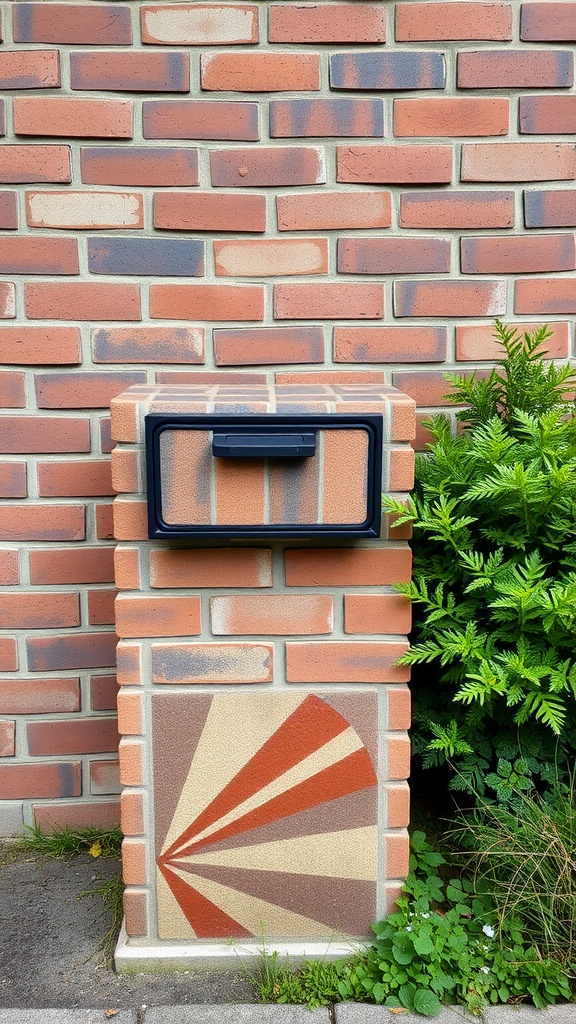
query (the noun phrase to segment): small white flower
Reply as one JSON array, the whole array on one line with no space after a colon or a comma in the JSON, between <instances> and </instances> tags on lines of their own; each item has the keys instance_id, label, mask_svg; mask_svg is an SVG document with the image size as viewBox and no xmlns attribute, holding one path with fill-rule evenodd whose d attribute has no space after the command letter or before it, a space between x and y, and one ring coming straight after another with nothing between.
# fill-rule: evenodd
<instances>
[{"instance_id":1,"label":"small white flower","mask_svg":"<svg viewBox=\"0 0 576 1024\"><path fill-rule=\"evenodd\" d=\"M424 919L429 919L431 915L429 914L431 913L422 913L421 917Z\"/></svg>"},{"instance_id":2,"label":"small white flower","mask_svg":"<svg viewBox=\"0 0 576 1024\"><path fill-rule=\"evenodd\" d=\"M411 932L413 929L411 925L407 925L405 930L408 932Z\"/></svg>"},{"instance_id":3,"label":"small white flower","mask_svg":"<svg viewBox=\"0 0 576 1024\"><path fill-rule=\"evenodd\" d=\"M494 938L495 932L493 928L489 925L485 924L482 929L483 933L490 938Z\"/></svg>"},{"instance_id":4,"label":"small white flower","mask_svg":"<svg viewBox=\"0 0 576 1024\"><path fill-rule=\"evenodd\" d=\"M480 971L485 974L489 974L490 973L490 969L488 966L484 966L480 968Z\"/></svg>"}]
</instances>

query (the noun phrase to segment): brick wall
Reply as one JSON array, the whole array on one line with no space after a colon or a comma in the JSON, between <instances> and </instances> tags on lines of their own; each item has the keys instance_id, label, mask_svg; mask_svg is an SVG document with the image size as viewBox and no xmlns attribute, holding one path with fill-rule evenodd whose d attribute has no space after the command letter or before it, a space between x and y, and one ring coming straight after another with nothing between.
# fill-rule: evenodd
<instances>
[{"instance_id":1,"label":"brick wall","mask_svg":"<svg viewBox=\"0 0 576 1024\"><path fill-rule=\"evenodd\" d=\"M392 383L415 398L423 411L442 406L446 368L484 366L495 356L490 324L494 315L524 324L553 323L552 353L563 359L573 354L570 315L576 311L575 254L576 105L573 47L576 36L576 4L569 2L471 2L209 3L1 3L0 185L0 489L0 831L11 833L30 821L104 824L118 819L117 797L109 401L133 383L243 381L359 381ZM361 581L349 611L364 616Z\"/></svg>"}]
</instances>

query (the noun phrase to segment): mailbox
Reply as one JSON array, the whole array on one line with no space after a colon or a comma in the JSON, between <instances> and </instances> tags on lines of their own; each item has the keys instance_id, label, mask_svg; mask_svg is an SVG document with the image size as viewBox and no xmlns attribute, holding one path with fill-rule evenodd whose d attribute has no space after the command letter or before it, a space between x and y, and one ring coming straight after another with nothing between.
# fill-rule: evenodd
<instances>
[{"instance_id":1,"label":"mailbox","mask_svg":"<svg viewBox=\"0 0 576 1024\"><path fill-rule=\"evenodd\" d=\"M152 413L145 417L148 525L150 538L241 537L378 537L380 533L382 473L383 417L378 413L223 415L206 414Z\"/></svg>"}]
</instances>

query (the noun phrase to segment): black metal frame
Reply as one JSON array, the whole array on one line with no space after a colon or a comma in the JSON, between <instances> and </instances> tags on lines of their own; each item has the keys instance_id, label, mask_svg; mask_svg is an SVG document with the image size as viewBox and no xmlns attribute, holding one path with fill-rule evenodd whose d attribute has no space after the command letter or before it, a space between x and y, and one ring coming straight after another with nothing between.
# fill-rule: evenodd
<instances>
[{"instance_id":1,"label":"black metal frame","mask_svg":"<svg viewBox=\"0 0 576 1024\"><path fill-rule=\"evenodd\" d=\"M383 416L377 413L284 415L280 414L204 414L151 413L145 417L148 522L148 534L151 539L232 538L374 538L380 536L383 427ZM249 525L195 524L169 525L163 519L160 468L160 435L165 430L192 429L206 431L223 430L227 432L252 435L262 428L268 433L281 432L283 428L310 433L316 430L345 429L365 429L368 435L367 476L367 517L362 524L265 524Z\"/></svg>"}]
</instances>

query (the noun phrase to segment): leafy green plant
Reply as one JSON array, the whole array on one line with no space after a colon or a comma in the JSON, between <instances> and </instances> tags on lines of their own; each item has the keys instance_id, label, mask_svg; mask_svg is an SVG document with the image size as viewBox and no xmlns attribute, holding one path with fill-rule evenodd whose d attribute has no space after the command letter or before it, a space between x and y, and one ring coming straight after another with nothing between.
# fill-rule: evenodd
<instances>
[{"instance_id":1,"label":"leafy green plant","mask_svg":"<svg viewBox=\"0 0 576 1024\"><path fill-rule=\"evenodd\" d=\"M368 1002L415 1011L431 1018L440 1014L443 1002L463 1004L473 1013L480 1013L487 1004L529 998L538 1008L572 997L569 976L563 964L551 958L543 958L525 936L515 917L498 920L495 902L489 893L481 894L466 874L452 878L443 855L433 850L422 831L412 835L409 875L395 912L374 926L375 942L363 953L345 960L317 963L308 960L298 971L280 963L277 954L266 954L257 995L266 1001L307 1004L310 1008L341 1000Z\"/></svg>"},{"instance_id":2,"label":"leafy green plant","mask_svg":"<svg viewBox=\"0 0 576 1024\"><path fill-rule=\"evenodd\" d=\"M425 767L450 761L460 769L458 784L484 793L489 775L505 777L504 760L515 766L525 742L535 750L540 736L541 754L530 753L513 772L545 783L546 765L566 766L576 738L576 661L573 638L576 626L576 416L567 394L575 380L571 367L547 362L542 346L550 335L545 327L523 336L497 321L495 330L504 354L488 376L447 374L452 390L449 401L466 407L456 412L461 429L454 435L448 418L439 414L426 422L433 439L427 454L417 457L415 494L404 504L386 498L385 510L413 529L414 573L412 582L399 588L414 604L413 644L401 662L415 666L415 750L424 754ZM497 755L498 742L515 750L508 758Z\"/></svg>"},{"instance_id":3,"label":"leafy green plant","mask_svg":"<svg viewBox=\"0 0 576 1024\"><path fill-rule=\"evenodd\" d=\"M121 873L118 872L107 878L95 878L90 888L78 893L77 899L95 896L101 899L103 904L101 914L107 918L108 925L104 934L98 941L96 948L96 954L101 956L103 964L111 969L113 962L114 951L124 916L123 897L125 887Z\"/></svg>"}]
</instances>

